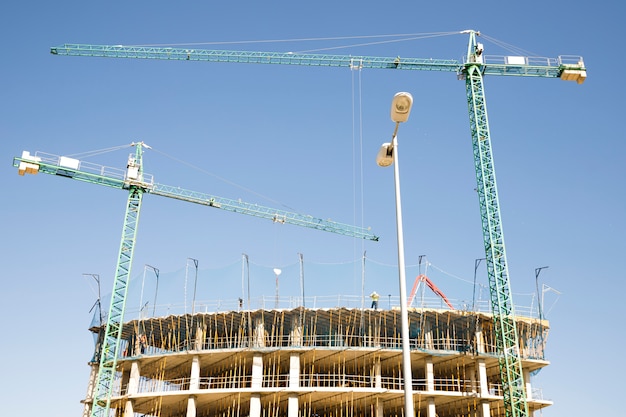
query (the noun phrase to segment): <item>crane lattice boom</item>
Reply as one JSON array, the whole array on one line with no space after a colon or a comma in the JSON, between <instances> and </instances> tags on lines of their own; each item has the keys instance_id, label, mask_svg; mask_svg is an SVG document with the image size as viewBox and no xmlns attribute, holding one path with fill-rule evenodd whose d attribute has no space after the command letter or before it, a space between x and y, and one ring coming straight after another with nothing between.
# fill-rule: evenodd
<instances>
[{"instance_id":1,"label":"crane lattice boom","mask_svg":"<svg viewBox=\"0 0 626 417\"><path fill-rule=\"evenodd\" d=\"M377 241L379 237L371 233L368 229L318 218L312 216L266 207L256 204L225 198L185 189L179 187L155 183L152 175L143 173L140 181L136 177L131 168L126 171L110 167L103 166L66 157L47 154L38 152L34 156L25 151L22 156L14 158L13 165L18 168L20 174L39 172L66 177L86 182L122 189L128 189L132 186L138 186L146 193L175 199L229 211L267 219L277 223L296 225L372 241Z\"/></svg>"},{"instance_id":2,"label":"crane lattice boom","mask_svg":"<svg viewBox=\"0 0 626 417\"><path fill-rule=\"evenodd\" d=\"M119 58L193 61L237 63L293 65L377 69L437 71L463 73L463 68L470 62L453 59L437 59L427 58L355 56L295 53L285 52L235 51L173 48L163 47L148 47L113 45L66 44L50 48L53 55ZM539 57L486 55L478 58L484 75L545 77L576 81L581 84L587 76L582 57L565 55L555 58Z\"/></svg>"}]
</instances>

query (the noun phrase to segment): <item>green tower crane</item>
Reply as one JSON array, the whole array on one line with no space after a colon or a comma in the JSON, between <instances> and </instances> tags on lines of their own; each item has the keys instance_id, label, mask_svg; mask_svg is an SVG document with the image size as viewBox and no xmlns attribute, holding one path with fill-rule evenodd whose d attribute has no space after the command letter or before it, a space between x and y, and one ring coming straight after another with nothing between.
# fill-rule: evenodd
<instances>
[{"instance_id":1,"label":"green tower crane","mask_svg":"<svg viewBox=\"0 0 626 417\"><path fill-rule=\"evenodd\" d=\"M245 51L210 50L160 47L147 47L75 44L68 44L51 48L51 53L55 55L120 58L267 64L339 67L354 69L381 69L455 72L465 82L480 210L493 316L504 402L507 417L524 417L529 415L525 392L513 306L499 204L484 90L483 77L487 75L556 78L581 84L585 81L587 74L583 59L579 56L561 56L554 58L515 56L485 56L483 45L476 40L480 33L471 29L460 32L469 35L467 53L463 61L451 59L384 57Z\"/></svg>"},{"instance_id":2,"label":"green tower crane","mask_svg":"<svg viewBox=\"0 0 626 417\"><path fill-rule=\"evenodd\" d=\"M13 164L21 175L43 173L69 178L85 182L127 190L129 193L109 312L100 348L99 367L92 398L91 416L109 417L109 413L117 360L120 356L122 329L128 287L142 199L145 193L158 195L238 213L264 218L283 224L292 224L353 237L376 241L378 237L362 228L304 215L214 196L170 186L154 183L152 176L143 172L143 149L150 147L142 142L130 144L135 147L135 153L129 155L126 171L84 162L73 158L44 154L31 155L29 151L24 151L21 157L14 157Z\"/></svg>"}]
</instances>

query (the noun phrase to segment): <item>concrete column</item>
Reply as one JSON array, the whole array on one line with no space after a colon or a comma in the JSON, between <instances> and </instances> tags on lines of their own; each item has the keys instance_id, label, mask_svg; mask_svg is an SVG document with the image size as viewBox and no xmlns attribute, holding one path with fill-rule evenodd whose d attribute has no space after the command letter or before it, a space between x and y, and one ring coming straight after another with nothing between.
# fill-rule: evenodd
<instances>
[{"instance_id":1,"label":"concrete column","mask_svg":"<svg viewBox=\"0 0 626 417\"><path fill-rule=\"evenodd\" d=\"M299 387L300 369L300 355L297 353L292 353L290 357L289 383L289 388L295 388Z\"/></svg>"},{"instance_id":2,"label":"concrete column","mask_svg":"<svg viewBox=\"0 0 626 417\"><path fill-rule=\"evenodd\" d=\"M300 369L300 355L297 353L292 353L290 357L289 384L289 389L295 389L299 387ZM288 399L288 417L297 417L299 409L298 394L296 393L290 393Z\"/></svg>"},{"instance_id":3,"label":"concrete column","mask_svg":"<svg viewBox=\"0 0 626 417\"><path fill-rule=\"evenodd\" d=\"M288 417L297 417L298 415L299 408L298 399L298 395L296 394L290 394L288 400Z\"/></svg>"},{"instance_id":4,"label":"concrete column","mask_svg":"<svg viewBox=\"0 0 626 417\"><path fill-rule=\"evenodd\" d=\"M523 374L523 377L525 385L525 391L526 399L528 400L532 400L532 391L531 380L530 371L527 370L523 368L522 370Z\"/></svg>"},{"instance_id":5,"label":"concrete column","mask_svg":"<svg viewBox=\"0 0 626 417\"><path fill-rule=\"evenodd\" d=\"M127 394L129 389L128 384L129 386L130 372L128 371L124 371L121 376L120 387L120 394L123 395Z\"/></svg>"},{"instance_id":6,"label":"concrete column","mask_svg":"<svg viewBox=\"0 0 626 417\"><path fill-rule=\"evenodd\" d=\"M200 385L200 361L198 355L194 355L192 359L191 369L190 376L189 391L193 392L198 390ZM196 395L190 395L188 399L187 410L186 417L196 417L197 410L196 407Z\"/></svg>"},{"instance_id":7,"label":"concrete column","mask_svg":"<svg viewBox=\"0 0 626 417\"><path fill-rule=\"evenodd\" d=\"M490 396L486 368L486 364L484 359L477 359L477 372L479 391L479 397L484 398ZM482 417L490 417L490 406L488 401L481 400L479 404L479 415Z\"/></svg>"},{"instance_id":8,"label":"concrete column","mask_svg":"<svg viewBox=\"0 0 626 417\"><path fill-rule=\"evenodd\" d=\"M252 365L251 388L262 388L263 372L263 359L262 355L254 355Z\"/></svg>"},{"instance_id":9,"label":"concrete column","mask_svg":"<svg viewBox=\"0 0 626 417\"><path fill-rule=\"evenodd\" d=\"M434 398L428 398L427 401L427 417L438 417L436 411L436 407Z\"/></svg>"},{"instance_id":10,"label":"concrete column","mask_svg":"<svg viewBox=\"0 0 626 417\"><path fill-rule=\"evenodd\" d=\"M250 404L250 413L249 417L260 417L261 415L261 407L260 394L253 394L251 395Z\"/></svg>"},{"instance_id":11,"label":"concrete column","mask_svg":"<svg viewBox=\"0 0 626 417\"><path fill-rule=\"evenodd\" d=\"M374 320L374 322L371 328L373 333L372 346L376 347L380 347L381 345L380 335L381 333L381 324L379 320Z\"/></svg>"},{"instance_id":12,"label":"concrete column","mask_svg":"<svg viewBox=\"0 0 626 417\"><path fill-rule=\"evenodd\" d=\"M253 347L265 347L266 343L266 332L264 328L264 324L263 320L258 320L255 324L254 334L253 341Z\"/></svg>"},{"instance_id":13,"label":"concrete column","mask_svg":"<svg viewBox=\"0 0 626 417\"><path fill-rule=\"evenodd\" d=\"M380 357L376 357L374 365L373 367L374 379L374 387L377 388L382 388L382 375Z\"/></svg>"},{"instance_id":14,"label":"concrete column","mask_svg":"<svg viewBox=\"0 0 626 417\"><path fill-rule=\"evenodd\" d=\"M484 359L477 359L478 371L478 380L480 389L479 390L481 397L485 397L491 395L489 394L486 368L486 364Z\"/></svg>"},{"instance_id":15,"label":"concrete column","mask_svg":"<svg viewBox=\"0 0 626 417\"><path fill-rule=\"evenodd\" d=\"M434 343L432 335L432 331L427 331L429 332L425 332L425 348L427 349L434 350Z\"/></svg>"},{"instance_id":16,"label":"concrete column","mask_svg":"<svg viewBox=\"0 0 626 417\"><path fill-rule=\"evenodd\" d=\"M189 390L193 391L199 389L200 385L200 360L198 355L194 355L192 359L190 377L190 381Z\"/></svg>"},{"instance_id":17,"label":"concrete column","mask_svg":"<svg viewBox=\"0 0 626 417\"><path fill-rule=\"evenodd\" d=\"M481 329L479 328L476 332L475 336L476 338L476 347L477 353L485 353L485 344L483 334Z\"/></svg>"},{"instance_id":18,"label":"concrete column","mask_svg":"<svg viewBox=\"0 0 626 417\"><path fill-rule=\"evenodd\" d=\"M252 367L251 384L251 388L260 390L262 388L263 372L263 359L262 355L255 355L253 358ZM261 407L260 394L256 393L251 395L250 404L250 417L261 417Z\"/></svg>"},{"instance_id":19,"label":"concrete column","mask_svg":"<svg viewBox=\"0 0 626 417\"><path fill-rule=\"evenodd\" d=\"M133 361L131 364L131 368L130 373L128 379L127 389L126 394L130 397L138 392L140 375L140 366L138 361ZM125 402L124 417L134 417L134 399L130 398Z\"/></svg>"},{"instance_id":20,"label":"concrete column","mask_svg":"<svg viewBox=\"0 0 626 417\"><path fill-rule=\"evenodd\" d=\"M291 346L299 346L297 347L303 346L303 334L302 327L300 324L300 312L295 312L291 317L290 345Z\"/></svg>"},{"instance_id":21,"label":"concrete column","mask_svg":"<svg viewBox=\"0 0 626 417\"><path fill-rule=\"evenodd\" d=\"M480 415L482 417L490 417L490 406L488 402L486 401L481 401L479 405L479 409Z\"/></svg>"},{"instance_id":22,"label":"concrete column","mask_svg":"<svg viewBox=\"0 0 626 417\"><path fill-rule=\"evenodd\" d=\"M138 392L140 376L140 366L138 361L133 361L131 364L130 376L129 377L127 392L128 395L136 394Z\"/></svg>"},{"instance_id":23,"label":"concrete column","mask_svg":"<svg viewBox=\"0 0 626 417\"><path fill-rule=\"evenodd\" d=\"M382 375L380 357L375 357L370 374L371 379L370 384L373 388L380 389L382 388ZM377 394L375 400L373 407L373 417L383 417L384 408L383 404Z\"/></svg>"},{"instance_id":24,"label":"concrete column","mask_svg":"<svg viewBox=\"0 0 626 417\"><path fill-rule=\"evenodd\" d=\"M435 389L434 372L434 366L433 362L432 357L427 357L425 360L425 366L426 386L426 390L430 392L434 391Z\"/></svg>"},{"instance_id":25,"label":"concrete column","mask_svg":"<svg viewBox=\"0 0 626 417\"><path fill-rule=\"evenodd\" d=\"M91 405L93 402L94 392L97 375L99 366L97 362L92 362L91 367L86 396L83 402L84 405L83 410L83 414L82 412L83 417L89 417L91 412Z\"/></svg>"},{"instance_id":26,"label":"concrete column","mask_svg":"<svg viewBox=\"0 0 626 417\"><path fill-rule=\"evenodd\" d=\"M196 396L191 395L190 397L189 395L188 401L186 417L196 417Z\"/></svg>"},{"instance_id":27,"label":"concrete column","mask_svg":"<svg viewBox=\"0 0 626 417\"><path fill-rule=\"evenodd\" d=\"M198 350L202 350L203 348L204 341L205 335L204 328L197 326L196 329L195 337L193 345L193 349Z\"/></svg>"},{"instance_id":28,"label":"concrete column","mask_svg":"<svg viewBox=\"0 0 626 417\"><path fill-rule=\"evenodd\" d=\"M124 411L124 417L133 417L134 415L133 400L128 400L127 402L126 400Z\"/></svg>"},{"instance_id":29,"label":"concrete column","mask_svg":"<svg viewBox=\"0 0 626 417\"><path fill-rule=\"evenodd\" d=\"M381 402L379 398L376 399L375 412L375 417L383 417L384 415L383 413L384 411L382 400Z\"/></svg>"},{"instance_id":30,"label":"concrete column","mask_svg":"<svg viewBox=\"0 0 626 417\"><path fill-rule=\"evenodd\" d=\"M471 392L472 394L476 394L478 393L476 376L476 367L473 365L469 365L468 368L468 372L470 376Z\"/></svg>"},{"instance_id":31,"label":"concrete column","mask_svg":"<svg viewBox=\"0 0 626 417\"><path fill-rule=\"evenodd\" d=\"M303 346L303 340L302 327L298 326L292 329L290 336L290 345L299 347Z\"/></svg>"}]
</instances>

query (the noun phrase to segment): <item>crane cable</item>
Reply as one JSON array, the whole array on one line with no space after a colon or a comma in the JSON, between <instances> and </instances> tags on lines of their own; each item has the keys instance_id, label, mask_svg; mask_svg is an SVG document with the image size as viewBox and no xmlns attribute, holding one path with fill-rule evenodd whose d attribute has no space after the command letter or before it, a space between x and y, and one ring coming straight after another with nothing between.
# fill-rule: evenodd
<instances>
[{"instance_id":1,"label":"crane cable","mask_svg":"<svg viewBox=\"0 0 626 417\"><path fill-rule=\"evenodd\" d=\"M134 146L131 144L124 144L126 145L121 145L113 147L98 150L88 151L72 154L66 155L69 157L78 158L76 159L82 158L86 158L103 154Z\"/></svg>"},{"instance_id":2,"label":"crane cable","mask_svg":"<svg viewBox=\"0 0 626 417\"><path fill-rule=\"evenodd\" d=\"M298 210L279 201L257 192L251 189L226 179L186 161L180 159L159 150L153 147L150 147L151 150L174 161L191 168L206 175L211 176L229 185L231 185L244 191L280 206L290 211L302 214ZM128 148L133 147L134 143L101 149L70 154L66 156L78 159L83 159Z\"/></svg>"},{"instance_id":3,"label":"crane cable","mask_svg":"<svg viewBox=\"0 0 626 417\"><path fill-rule=\"evenodd\" d=\"M181 164L189 167L202 173L213 177L225 183L236 187L280 206L286 208L291 211L298 212L295 209L283 203L240 185L217 175L190 163L165 153L154 148L152 150L160 154ZM283 263L282 256L280 256L281 251L279 249L282 233L282 228L278 227L274 227L274 252L278 259L274 263L274 268L283 268ZM278 285L278 277L276 277L276 282Z\"/></svg>"},{"instance_id":4,"label":"crane cable","mask_svg":"<svg viewBox=\"0 0 626 417\"><path fill-rule=\"evenodd\" d=\"M362 228L364 223L364 186L363 163L363 152L362 95L362 70L360 66L351 66L352 114L352 143L353 175L353 223L357 224L358 217L360 217L360 223ZM362 300L364 297L364 271L362 270L360 274L361 278ZM357 85L358 87L358 95L355 91L355 71L358 71ZM355 266L353 287L357 288L356 279L358 275ZM357 201L360 197L360 214L357 216ZM357 259L357 243L355 240L354 255L354 259ZM361 241L360 253L365 253L364 242ZM356 138L358 133L358 149L357 151ZM358 109L358 121L356 118L356 113ZM358 105L355 104L358 98ZM361 188L357 192L357 187Z\"/></svg>"},{"instance_id":5,"label":"crane cable","mask_svg":"<svg viewBox=\"0 0 626 417\"><path fill-rule=\"evenodd\" d=\"M218 175L192 164L158 150L159 149L152 148L152 150L170 159L204 174L211 176L225 183L233 186L257 196L263 199L286 208L291 211L297 212L299 211L277 200L271 198L255 191L251 189L226 179Z\"/></svg>"},{"instance_id":6,"label":"crane cable","mask_svg":"<svg viewBox=\"0 0 626 417\"><path fill-rule=\"evenodd\" d=\"M327 49L332 49L347 48L357 46L365 46L379 44L405 41L428 38L460 34L463 31L451 31L449 32L431 32L421 33L399 34L373 35L346 36L334 37L308 38L280 39L254 40L232 41L198 42L178 43L156 44L144 44L126 45L124 46L143 47L169 47L192 46L225 45L257 44L266 43L312 42L313 41L332 41L343 40L364 39L387 38L403 38L360 44L347 45Z\"/></svg>"}]
</instances>

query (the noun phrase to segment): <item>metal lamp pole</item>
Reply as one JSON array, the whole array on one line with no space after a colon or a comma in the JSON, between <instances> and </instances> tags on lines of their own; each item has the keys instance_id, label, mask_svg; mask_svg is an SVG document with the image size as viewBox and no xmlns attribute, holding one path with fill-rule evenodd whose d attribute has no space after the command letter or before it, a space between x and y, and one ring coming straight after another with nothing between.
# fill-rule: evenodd
<instances>
[{"instance_id":1,"label":"metal lamp pole","mask_svg":"<svg viewBox=\"0 0 626 417\"><path fill-rule=\"evenodd\" d=\"M187 258L187 261L191 260L193 262L195 269L194 284L194 288L192 302L192 308L191 312L192 316L194 315L195 311L195 305L197 288L198 272L198 268L199 262L197 259L191 258ZM186 301L185 304L186 306Z\"/></svg>"},{"instance_id":2,"label":"metal lamp pole","mask_svg":"<svg viewBox=\"0 0 626 417\"><path fill-rule=\"evenodd\" d=\"M401 316L401 327L403 374L405 405L404 417L414 417L412 378L408 317L408 311L406 291L406 278L402 215L401 204L400 182L398 158L398 149L397 132L399 124L408 120L413 100L411 94L401 91L394 96L391 109L391 118L396 124L391 143L383 144L377 156L377 165L382 166L388 166L395 162L394 169L395 197L399 277L399 281Z\"/></svg>"},{"instance_id":3,"label":"metal lamp pole","mask_svg":"<svg viewBox=\"0 0 626 417\"><path fill-rule=\"evenodd\" d=\"M158 292L159 278L159 269L147 264L144 267L152 269L155 274L156 278L156 284L154 297L153 306L153 311L152 315L154 318L156 311L156 304Z\"/></svg>"}]
</instances>

